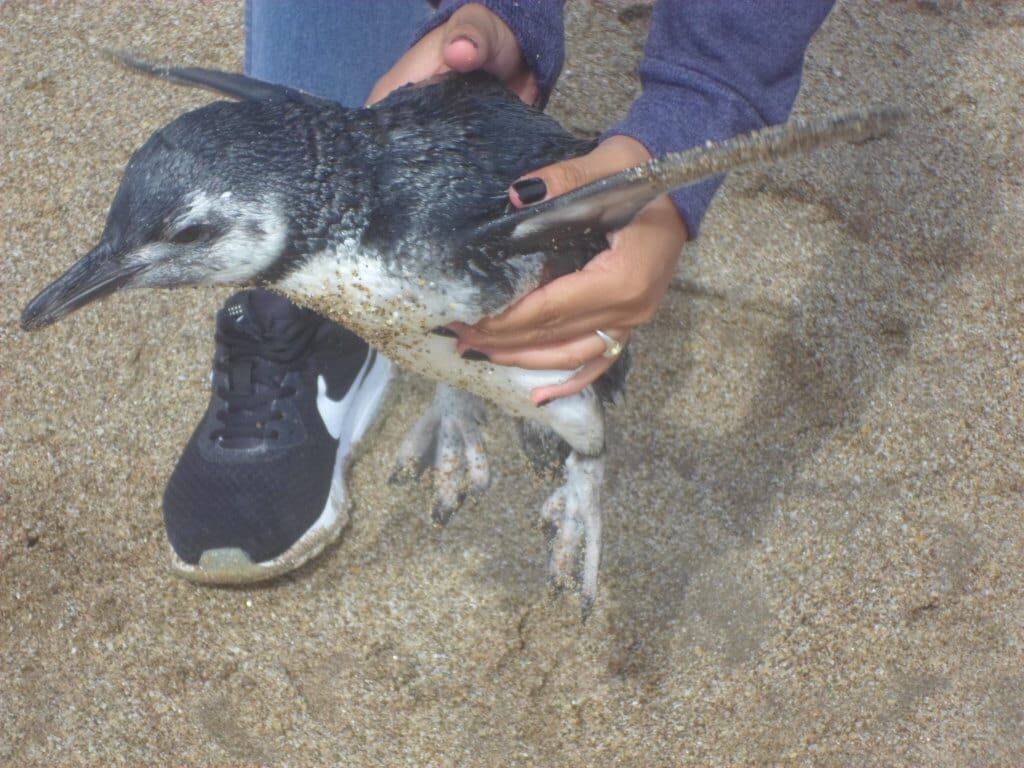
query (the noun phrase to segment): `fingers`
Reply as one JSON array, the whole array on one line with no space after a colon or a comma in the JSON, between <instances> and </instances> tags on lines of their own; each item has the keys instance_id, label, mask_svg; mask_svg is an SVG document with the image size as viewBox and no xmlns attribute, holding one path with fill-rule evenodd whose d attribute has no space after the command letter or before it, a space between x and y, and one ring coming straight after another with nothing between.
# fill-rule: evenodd
<instances>
[{"instance_id":1,"label":"fingers","mask_svg":"<svg viewBox=\"0 0 1024 768\"><path fill-rule=\"evenodd\" d=\"M366 102L369 107L382 100L394 90L409 84L428 79L446 70L440 55L442 42L443 28L439 28L430 32L397 61L375 84Z\"/></svg>"},{"instance_id":2,"label":"fingers","mask_svg":"<svg viewBox=\"0 0 1024 768\"><path fill-rule=\"evenodd\" d=\"M504 350L566 342L591 332L596 328L632 328L650 321L668 288L686 237L686 230L673 204L666 198L659 198L641 211L630 225L617 233L613 247L598 254L581 270L558 278L529 293L497 316L483 319L473 326L455 323L451 327L459 337L460 349L471 348L483 351Z\"/></svg>"},{"instance_id":3,"label":"fingers","mask_svg":"<svg viewBox=\"0 0 1024 768\"><path fill-rule=\"evenodd\" d=\"M543 405L554 399L577 394L602 376L615 362L616 358L599 357L588 362L582 367L570 378L563 383L532 389L531 394L531 400L538 406Z\"/></svg>"},{"instance_id":4,"label":"fingers","mask_svg":"<svg viewBox=\"0 0 1024 768\"><path fill-rule=\"evenodd\" d=\"M557 163L527 174L510 188L509 195L511 202L517 207L538 203L545 199L557 196L630 167L647 162L651 156L644 146L635 140L624 136L613 136L603 142L593 151L585 156ZM537 179L541 183L533 182L524 186L523 181Z\"/></svg>"},{"instance_id":5,"label":"fingers","mask_svg":"<svg viewBox=\"0 0 1024 768\"><path fill-rule=\"evenodd\" d=\"M544 345L567 341L592 330L590 316L599 312L609 327L619 327L628 323L618 322L606 312L602 312L603 297L608 295L608 283L594 270L585 270L561 278L528 294L500 315L482 320L475 325L452 324L452 328L459 337L460 346L485 351Z\"/></svg>"},{"instance_id":6,"label":"fingers","mask_svg":"<svg viewBox=\"0 0 1024 768\"><path fill-rule=\"evenodd\" d=\"M568 342L540 347L527 347L497 350L477 350L485 353L491 363L534 370L574 370L582 367L590 361L603 355L607 348L604 342L591 330ZM614 339L624 344L629 339L629 331L625 329L612 329L602 328Z\"/></svg>"},{"instance_id":7,"label":"fingers","mask_svg":"<svg viewBox=\"0 0 1024 768\"><path fill-rule=\"evenodd\" d=\"M446 26L443 40L442 59L445 65L453 71L465 73L482 68L490 59L494 45L489 35L475 25L467 23L463 23L453 26Z\"/></svg>"},{"instance_id":8,"label":"fingers","mask_svg":"<svg viewBox=\"0 0 1024 768\"><path fill-rule=\"evenodd\" d=\"M442 44L444 64L456 72L468 72L483 68L500 77L518 72L521 62L517 44L514 37L506 25L489 10L479 5L468 5L457 10L443 27Z\"/></svg>"},{"instance_id":9,"label":"fingers","mask_svg":"<svg viewBox=\"0 0 1024 768\"><path fill-rule=\"evenodd\" d=\"M498 77L526 103L534 104L539 100L540 92L533 75L523 59L515 36L504 22L490 11L480 5L467 5L456 11L445 26L442 55L444 66L448 69L459 72L467 72L482 69Z\"/></svg>"},{"instance_id":10,"label":"fingers","mask_svg":"<svg viewBox=\"0 0 1024 768\"><path fill-rule=\"evenodd\" d=\"M463 33L446 44L443 53L443 60L450 69L457 72L468 72L481 68L481 63L488 54L487 49L483 47L485 44Z\"/></svg>"},{"instance_id":11,"label":"fingers","mask_svg":"<svg viewBox=\"0 0 1024 768\"><path fill-rule=\"evenodd\" d=\"M532 72L527 69L521 76L504 81L506 85L516 94L523 102L532 106L538 106L541 101L541 91Z\"/></svg>"},{"instance_id":12,"label":"fingers","mask_svg":"<svg viewBox=\"0 0 1024 768\"><path fill-rule=\"evenodd\" d=\"M599 327L624 344L633 328L650 321L668 286L687 234L684 223L668 198L658 198L643 209L630 224L612 237L612 247L593 258L582 270L556 279L528 294L496 317L483 319L473 326L454 322L450 327L457 334L459 353L472 349L483 353L492 363L530 369L576 370L565 382L535 389L530 396L536 404L575 394L599 379L616 361L603 356L605 344L593 331ZM510 187L509 198L516 207L531 205L648 161L651 157L642 144L628 137L611 137L586 156L551 165L524 176Z\"/></svg>"},{"instance_id":13,"label":"fingers","mask_svg":"<svg viewBox=\"0 0 1024 768\"><path fill-rule=\"evenodd\" d=\"M609 174L603 173L603 169L588 162L589 157L568 160L532 172L512 185L509 192L510 199L516 207L521 208L565 193Z\"/></svg>"},{"instance_id":14,"label":"fingers","mask_svg":"<svg viewBox=\"0 0 1024 768\"><path fill-rule=\"evenodd\" d=\"M537 370L575 370L574 374L567 380L559 384L533 389L530 395L535 404L541 405L555 398L576 394L595 381L611 367L617 358L604 358L607 347L604 341L593 332L566 343L539 348L525 348L506 351L496 351L487 353L489 361L494 364ZM603 329L614 339L625 345L630 337L629 329Z\"/></svg>"},{"instance_id":15,"label":"fingers","mask_svg":"<svg viewBox=\"0 0 1024 768\"><path fill-rule=\"evenodd\" d=\"M479 4L469 4L458 9L446 23L434 29L413 46L377 81L367 101L370 106L383 99L394 89L452 71L464 73L482 69L496 76L524 101L531 104L537 103L541 95L535 78L523 58L517 40L507 25L496 15Z\"/></svg>"}]
</instances>

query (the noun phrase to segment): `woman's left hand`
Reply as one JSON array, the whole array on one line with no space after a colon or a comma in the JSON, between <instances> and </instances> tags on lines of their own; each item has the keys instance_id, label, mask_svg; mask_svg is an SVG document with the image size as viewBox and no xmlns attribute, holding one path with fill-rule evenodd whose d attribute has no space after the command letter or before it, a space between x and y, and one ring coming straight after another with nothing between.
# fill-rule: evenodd
<instances>
[{"instance_id":1,"label":"woman's left hand","mask_svg":"<svg viewBox=\"0 0 1024 768\"><path fill-rule=\"evenodd\" d=\"M492 363L530 369L575 370L575 374L563 383L532 390L533 401L537 404L579 392L607 371L615 359L604 357L605 343L594 331L601 329L624 345L635 327L651 320L666 292L688 233L675 205L666 197L660 197L641 210L628 225L609 237L610 247L593 258L582 270L556 279L528 294L500 315L485 319L472 326L456 322L450 326L457 334L460 354L471 349L486 355ZM538 182L531 182L525 189L518 181L510 191L510 200L518 207L525 206L517 191L531 191L530 204L553 197L603 177L650 160L650 155L642 144L626 136L612 136L586 156L545 167L523 178L543 180L547 194L537 198Z\"/></svg>"}]
</instances>

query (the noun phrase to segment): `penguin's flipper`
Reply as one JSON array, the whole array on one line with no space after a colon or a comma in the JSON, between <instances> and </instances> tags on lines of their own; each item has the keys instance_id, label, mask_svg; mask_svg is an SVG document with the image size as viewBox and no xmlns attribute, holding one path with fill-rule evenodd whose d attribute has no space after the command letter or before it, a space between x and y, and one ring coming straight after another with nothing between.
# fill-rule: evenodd
<instances>
[{"instance_id":1,"label":"penguin's flipper","mask_svg":"<svg viewBox=\"0 0 1024 768\"><path fill-rule=\"evenodd\" d=\"M786 124L765 128L748 134L669 155L604 178L560 196L509 214L463 233L459 239L464 247L503 239L514 245L516 252L548 249L575 236L602 234L624 227L642 207L659 195L729 171L762 162L776 162L842 141L859 142L884 136L904 117L901 111L889 106L815 119L796 119Z\"/></svg>"},{"instance_id":2,"label":"penguin's flipper","mask_svg":"<svg viewBox=\"0 0 1024 768\"><path fill-rule=\"evenodd\" d=\"M194 67L176 67L152 64L124 52L103 51L110 58L129 69L179 85L202 88L245 101L257 101L275 98L283 98L312 105L331 104L336 107L335 103L312 95L299 90L234 73L217 70Z\"/></svg>"}]
</instances>

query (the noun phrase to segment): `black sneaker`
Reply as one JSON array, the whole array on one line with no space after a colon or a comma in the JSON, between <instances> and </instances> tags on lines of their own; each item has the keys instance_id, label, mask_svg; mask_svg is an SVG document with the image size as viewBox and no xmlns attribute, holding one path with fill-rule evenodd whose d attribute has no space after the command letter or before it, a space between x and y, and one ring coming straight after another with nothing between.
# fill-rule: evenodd
<instances>
[{"instance_id":1,"label":"black sneaker","mask_svg":"<svg viewBox=\"0 0 1024 768\"><path fill-rule=\"evenodd\" d=\"M168 481L163 503L165 526L172 550L172 568L189 580L217 584L243 583L267 579L294 569L320 552L348 523L345 468L357 443L376 419L390 379L391 365L351 332L262 289L234 294L218 314L211 402Z\"/></svg>"}]
</instances>

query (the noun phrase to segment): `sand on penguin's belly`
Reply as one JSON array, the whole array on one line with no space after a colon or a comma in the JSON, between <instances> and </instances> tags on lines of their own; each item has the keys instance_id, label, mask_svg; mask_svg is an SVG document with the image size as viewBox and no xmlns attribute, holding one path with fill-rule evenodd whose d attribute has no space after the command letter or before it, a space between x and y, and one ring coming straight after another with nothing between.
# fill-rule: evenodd
<instances>
[{"instance_id":1,"label":"sand on penguin's belly","mask_svg":"<svg viewBox=\"0 0 1024 768\"><path fill-rule=\"evenodd\" d=\"M556 400L543 408L536 407L529 394L533 388L565 382L574 372L562 370L534 371L463 359L457 354L455 340L431 333L432 329L456 319L471 323L479 319L475 288L466 281L446 281L443 292L425 278L404 278L387 272L377 260L336 253L325 254L310 266L285 278L275 289L295 301L345 326L400 366L435 381L444 382L478 396L517 416L549 425L579 451L588 455L599 453L603 447L603 420L595 417L598 406L595 395L589 388L580 394Z\"/></svg>"}]
</instances>

